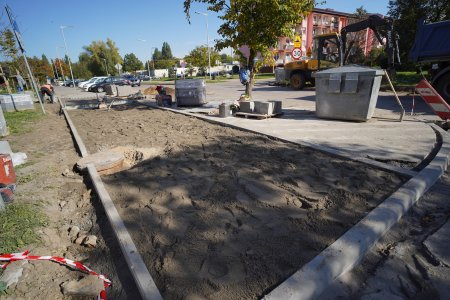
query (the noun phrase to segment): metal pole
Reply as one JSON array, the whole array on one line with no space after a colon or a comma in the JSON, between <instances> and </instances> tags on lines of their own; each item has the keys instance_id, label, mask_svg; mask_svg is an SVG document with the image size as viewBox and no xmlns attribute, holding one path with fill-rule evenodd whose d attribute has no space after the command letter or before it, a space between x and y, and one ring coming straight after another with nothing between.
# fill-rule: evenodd
<instances>
[{"instance_id":1,"label":"metal pole","mask_svg":"<svg viewBox=\"0 0 450 300\"><path fill-rule=\"evenodd\" d=\"M209 41L208 24L208 14L205 14L206 18L206 28L207 38L208 60L208 64L209 74L210 80L212 79L211 70L210 52Z\"/></svg>"},{"instance_id":2,"label":"metal pole","mask_svg":"<svg viewBox=\"0 0 450 300\"><path fill-rule=\"evenodd\" d=\"M72 70L71 65L71 61L69 55L68 50L64 33L64 30L65 26L60 26L60 27L64 42L66 53L68 59L70 72L71 73L71 77L73 85L74 89L75 88L75 84Z\"/></svg>"},{"instance_id":3,"label":"metal pole","mask_svg":"<svg viewBox=\"0 0 450 300\"><path fill-rule=\"evenodd\" d=\"M197 14L199 14L205 16L206 24L206 30L207 42L208 60L208 69L210 80L212 79L211 70L210 52L209 41L208 19L208 15L207 13L203 13L196 11L194 12Z\"/></svg>"},{"instance_id":4,"label":"metal pole","mask_svg":"<svg viewBox=\"0 0 450 300\"><path fill-rule=\"evenodd\" d=\"M36 94L40 104L43 114L46 114L41 97L40 93L36 85L32 72L25 54L25 50L20 46L20 49L24 59L26 67L30 77L30 81ZM14 28L13 21L12 17L10 13L9 8L8 6L5 7L8 17L10 21L11 26ZM19 44L20 45L19 39L16 33L16 38Z\"/></svg>"},{"instance_id":5,"label":"metal pole","mask_svg":"<svg viewBox=\"0 0 450 300\"><path fill-rule=\"evenodd\" d=\"M150 73L150 60L147 61L148 73L149 78L151 76Z\"/></svg>"}]
</instances>

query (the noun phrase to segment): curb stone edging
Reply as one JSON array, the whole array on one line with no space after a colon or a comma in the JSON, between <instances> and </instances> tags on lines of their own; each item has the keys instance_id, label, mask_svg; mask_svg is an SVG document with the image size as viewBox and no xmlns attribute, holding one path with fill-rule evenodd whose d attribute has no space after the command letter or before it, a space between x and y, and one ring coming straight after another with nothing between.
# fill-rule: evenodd
<instances>
[{"instance_id":1,"label":"curb stone edging","mask_svg":"<svg viewBox=\"0 0 450 300\"><path fill-rule=\"evenodd\" d=\"M331 245L263 298L268 300L277 299L313 299L319 297L324 290L335 280L340 276L349 271L360 262L370 248L396 223L443 174L448 167L450 156L450 136L436 125L432 125L433 129L442 137L443 142L440 150L430 164L407 182Z\"/></svg>"},{"instance_id":2,"label":"curb stone edging","mask_svg":"<svg viewBox=\"0 0 450 300\"><path fill-rule=\"evenodd\" d=\"M142 299L156 300L163 299L141 256L128 232L124 223L116 209L113 202L93 164L87 164L88 173L107 216L126 262L129 269L133 277ZM86 157L88 153L85 146L65 108L63 108L64 115L78 147L82 157Z\"/></svg>"}]
</instances>

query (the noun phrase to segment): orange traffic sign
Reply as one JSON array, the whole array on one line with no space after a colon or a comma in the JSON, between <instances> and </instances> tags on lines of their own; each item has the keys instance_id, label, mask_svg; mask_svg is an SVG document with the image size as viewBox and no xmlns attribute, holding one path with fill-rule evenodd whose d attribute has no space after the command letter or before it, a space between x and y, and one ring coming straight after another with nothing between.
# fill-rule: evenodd
<instances>
[{"instance_id":1,"label":"orange traffic sign","mask_svg":"<svg viewBox=\"0 0 450 300\"><path fill-rule=\"evenodd\" d=\"M294 39L294 48L301 48L302 40L300 36L301 35L296 35Z\"/></svg>"}]
</instances>

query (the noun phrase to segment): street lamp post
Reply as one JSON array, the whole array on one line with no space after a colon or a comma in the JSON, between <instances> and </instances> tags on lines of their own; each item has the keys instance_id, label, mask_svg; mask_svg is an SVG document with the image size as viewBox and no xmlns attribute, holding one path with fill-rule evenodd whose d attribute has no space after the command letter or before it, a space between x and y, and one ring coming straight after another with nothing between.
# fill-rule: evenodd
<instances>
[{"instance_id":1,"label":"street lamp post","mask_svg":"<svg viewBox=\"0 0 450 300\"><path fill-rule=\"evenodd\" d=\"M209 41L208 24L208 14L206 13L199 12L195 11L195 13L201 15L205 16L206 24L206 31L207 41L208 59L208 68L210 80L211 80L211 69L210 52Z\"/></svg>"},{"instance_id":2,"label":"street lamp post","mask_svg":"<svg viewBox=\"0 0 450 300\"><path fill-rule=\"evenodd\" d=\"M61 31L63 38L64 43L67 57L68 57L69 67L71 73L71 77L73 85L74 89L75 88L75 84L74 80L73 73L71 65L71 61L69 55L66 41L64 33L64 29L74 27L72 26L60 26Z\"/></svg>"},{"instance_id":3,"label":"street lamp post","mask_svg":"<svg viewBox=\"0 0 450 300\"><path fill-rule=\"evenodd\" d=\"M153 68L153 69L156 77L155 67L154 56L154 52L153 50L158 48L156 47L151 47L152 62ZM149 76L151 77L150 73Z\"/></svg>"},{"instance_id":4,"label":"street lamp post","mask_svg":"<svg viewBox=\"0 0 450 300\"><path fill-rule=\"evenodd\" d=\"M109 76L108 68L107 63L107 62L106 58L103 58L103 59L105 63L106 75Z\"/></svg>"}]
</instances>

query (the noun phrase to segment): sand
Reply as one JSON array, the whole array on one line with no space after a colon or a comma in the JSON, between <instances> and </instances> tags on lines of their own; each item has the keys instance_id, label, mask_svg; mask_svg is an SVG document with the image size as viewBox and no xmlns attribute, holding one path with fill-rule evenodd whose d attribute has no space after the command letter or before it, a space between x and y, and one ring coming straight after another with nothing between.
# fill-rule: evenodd
<instances>
[{"instance_id":1,"label":"sand","mask_svg":"<svg viewBox=\"0 0 450 300\"><path fill-rule=\"evenodd\" d=\"M117 147L158 149L161 154L153 159L138 161L134 167L102 178L115 204L161 293L165 299L254 299L259 298L274 288L334 241L400 186L405 181L396 175L355 162L342 160L302 147L273 140L266 137L216 125L191 117L137 105L136 107L119 107L108 112L96 110L70 111L71 116L89 152L93 153Z\"/></svg>"}]
</instances>

